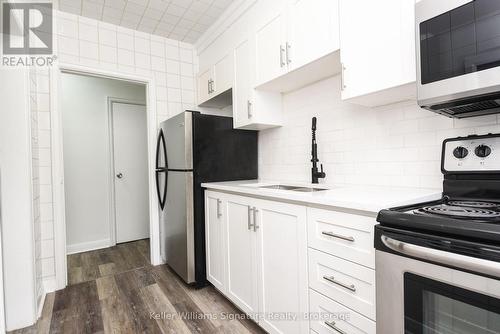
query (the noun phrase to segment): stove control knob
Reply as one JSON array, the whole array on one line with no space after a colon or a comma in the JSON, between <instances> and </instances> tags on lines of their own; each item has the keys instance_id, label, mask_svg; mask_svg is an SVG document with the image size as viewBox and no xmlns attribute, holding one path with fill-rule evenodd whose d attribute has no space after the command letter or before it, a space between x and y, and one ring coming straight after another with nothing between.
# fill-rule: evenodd
<instances>
[{"instance_id":1,"label":"stove control knob","mask_svg":"<svg viewBox=\"0 0 500 334\"><path fill-rule=\"evenodd\" d=\"M460 146L454 149L453 154L457 159L463 159L468 156L469 151L464 147Z\"/></svg>"},{"instance_id":2,"label":"stove control knob","mask_svg":"<svg viewBox=\"0 0 500 334\"><path fill-rule=\"evenodd\" d=\"M475 152L475 153L478 157L483 158L488 157L491 153L491 149L489 146L485 145L480 145L476 147Z\"/></svg>"}]
</instances>

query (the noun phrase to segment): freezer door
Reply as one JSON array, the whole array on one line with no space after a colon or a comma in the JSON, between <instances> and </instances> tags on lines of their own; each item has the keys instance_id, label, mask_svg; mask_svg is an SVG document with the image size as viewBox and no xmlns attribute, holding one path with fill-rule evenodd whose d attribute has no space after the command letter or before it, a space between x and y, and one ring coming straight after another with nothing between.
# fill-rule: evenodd
<instances>
[{"instance_id":1,"label":"freezer door","mask_svg":"<svg viewBox=\"0 0 500 334\"><path fill-rule=\"evenodd\" d=\"M175 170L193 170L192 155L192 112L184 112L173 117L162 123L162 127L165 138L168 165L168 169Z\"/></svg>"},{"instance_id":2,"label":"freezer door","mask_svg":"<svg viewBox=\"0 0 500 334\"><path fill-rule=\"evenodd\" d=\"M187 283L193 283L195 279L194 240L194 218L193 195L193 172L168 171L167 198L163 222L164 231L163 236L164 240L166 261L171 268Z\"/></svg>"}]
</instances>

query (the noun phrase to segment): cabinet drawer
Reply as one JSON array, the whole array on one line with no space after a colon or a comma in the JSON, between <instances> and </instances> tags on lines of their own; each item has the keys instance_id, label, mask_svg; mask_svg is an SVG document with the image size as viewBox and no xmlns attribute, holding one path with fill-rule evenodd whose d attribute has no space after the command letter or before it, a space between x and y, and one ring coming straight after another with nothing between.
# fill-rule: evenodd
<instances>
[{"instance_id":1,"label":"cabinet drawer","mask_svg":"<svg viewBox=\"0 0 500 334\"><path fill-rule=\"evenodd\" d=\"M311 333L326 334L336 334L340 333L353 334L376 334L376 323L373 321L320 294L313 290L310 290L310 309L312 316L310 322Z\"/></svg>"},{"instance_id":2,"label":"cabinet drawer","mask_svg":"<svg viewBox=\"0 0 500 334\"><path fill-rule=\"evenodd\" d=\"M373 244L373 234L375 222L374 218L343 213L333 211L310 208L308 210L308 246L322 251L363 265L371 268L375 268L375 255Z\"/></svg>"},{"instance_id":3,"label":"cabinet drawer","mask_svg":"<svg viewBox=\"0 0 500 334\"><path fill-rule=\"evenodd\" d=\"M309 281L310 287L323 294L356 311L366 316L371 319L375 319L375 271L371 269L310 248L309 251Z\"/></svg>"}]
</instances>

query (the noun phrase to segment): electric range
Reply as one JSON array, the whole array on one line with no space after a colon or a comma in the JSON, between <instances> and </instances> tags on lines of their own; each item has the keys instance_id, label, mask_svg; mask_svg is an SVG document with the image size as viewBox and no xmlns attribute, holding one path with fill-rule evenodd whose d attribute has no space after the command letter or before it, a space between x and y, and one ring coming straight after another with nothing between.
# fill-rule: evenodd
<instances>
[{"instance_id":1,"label":"electric range","mask_svg":"<svg viewBox=\"0 0 500 334\"><path fill-rule=\"evenodd\" d=\"M452 138L444 141L442 148L441 170L444 175L443 194L441 200L382 210L376 219L380 224L375 227L377 295L377 333L391 334L454 333L500 333L500 134Z\"/></svg>"}]
</instances>

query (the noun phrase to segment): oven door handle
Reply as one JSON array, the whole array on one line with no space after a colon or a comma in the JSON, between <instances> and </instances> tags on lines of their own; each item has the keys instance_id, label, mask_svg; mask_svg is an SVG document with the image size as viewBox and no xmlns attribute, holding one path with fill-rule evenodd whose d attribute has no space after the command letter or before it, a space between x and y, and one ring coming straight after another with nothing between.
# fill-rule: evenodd
<instances>
[{"instance_id":1,"label":"oven door handle","mask_svg":"<svg viewBox=\"0 0 500 334\"><path fill-rule=\"evenodd\" d=\"M491 276L500 277L500 263L483 259L471 257L434 249L408 243L382 235L381 240L384 245L393 251L404 255L445 265L469 271L480 273Z\"/></svg>"}]
</instances>

